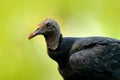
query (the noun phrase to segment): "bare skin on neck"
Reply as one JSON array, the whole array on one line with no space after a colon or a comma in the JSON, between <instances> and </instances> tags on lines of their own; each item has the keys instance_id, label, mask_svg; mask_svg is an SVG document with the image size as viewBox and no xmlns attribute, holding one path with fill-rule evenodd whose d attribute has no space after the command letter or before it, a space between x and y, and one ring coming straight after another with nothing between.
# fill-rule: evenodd
<instances>
[{"instance_id":1,"label":"bare skin on neck","mask_svg":"<svg viewBox=\"0 0 120 80\"><path fill-rule=\"evenodd\" d=\"M59 44L59 40L60 34L54 33L53 35L45 36L46 44L47 44L47 48L52 50L56 50Z\"/></svg>"}]
</instances>

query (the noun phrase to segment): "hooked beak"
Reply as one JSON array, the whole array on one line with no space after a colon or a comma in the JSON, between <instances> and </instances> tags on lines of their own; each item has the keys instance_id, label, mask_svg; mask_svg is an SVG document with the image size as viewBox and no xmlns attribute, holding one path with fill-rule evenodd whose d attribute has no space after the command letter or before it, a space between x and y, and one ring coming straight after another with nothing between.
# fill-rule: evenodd
<instances>
[{"instance_id":1,"label":"hooked beak","mask_svg":"<svg viewBox=\"0 0 120 80\"><path fill-rule=\"evenodd\" d=\"M42 34L42 29L41 28L37 28L35 31L30 34L28 38L29 40L38 35Z\"/></svg>"}]
</instances>

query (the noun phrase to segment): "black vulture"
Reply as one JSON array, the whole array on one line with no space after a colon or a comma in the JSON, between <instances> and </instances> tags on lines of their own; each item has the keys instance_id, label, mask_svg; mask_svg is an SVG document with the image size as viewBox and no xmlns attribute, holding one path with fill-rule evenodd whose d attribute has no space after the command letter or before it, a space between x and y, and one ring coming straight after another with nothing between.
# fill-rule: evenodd
<instances>
[{"instance_id":1,"label":"black vulture","mask_svg":"<svg viewBox=\"0 0 120 80\"><path fill-rule=\"evenodd\" d=\"M63 37L60 31L60 28L58 24L55 20L48 18L47 18L39 24L37 29L32 33L29 35L29 39L31 39L37 35L43 35L45 38L46 43L47 47L47 52L50 58L51 58L57 62L58 64L58 68L59 72L62 76L64 80L120 80L120 40L115 39L106 37L83 37L79 38L73 37Z\"/></svg>"}]
</instances>

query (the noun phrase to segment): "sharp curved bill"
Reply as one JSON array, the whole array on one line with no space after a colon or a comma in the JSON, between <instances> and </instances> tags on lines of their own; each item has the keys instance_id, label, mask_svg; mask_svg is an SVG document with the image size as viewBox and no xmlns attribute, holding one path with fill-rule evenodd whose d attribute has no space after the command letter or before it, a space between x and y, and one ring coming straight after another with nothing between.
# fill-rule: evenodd
<instances>
[{"instance_id":1,"label":"sharp curved bill","mask_svg":"<svg viewBox=\"0 0 120 80\"><path fill-rule=\"evenodd\" d=\"M30 34L28 38L29 40L36 36L37 34L38 33L34 32Z\"/></svg>"}]
</instances>

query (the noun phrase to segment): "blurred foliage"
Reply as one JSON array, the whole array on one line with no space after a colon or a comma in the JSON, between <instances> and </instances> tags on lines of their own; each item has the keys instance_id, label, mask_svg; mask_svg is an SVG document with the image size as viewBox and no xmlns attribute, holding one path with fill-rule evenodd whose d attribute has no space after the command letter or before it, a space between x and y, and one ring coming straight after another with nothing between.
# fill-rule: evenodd
<instances>
[{"instance_id":1,"label":"blurred foliage","mask_svg":"<svg viewBox=\"0 0 120 80\"><path fill-rule=\"evenodd\" d=\"M49 58L46 51L46 45L43 37L39 36L30 41L29 42L27 38L30 32L31 32L36 28L35 26L41 21L48 17L52 18L58 21L61 27L62 33L66 36L82 36L80 37L89 36L107 36L115 38L120 39L120 0L67 0L1 0L0 3L0 56L0 80L62 80L62 79L57 70L57 63Z\"/></svg>"}]
</instances>

